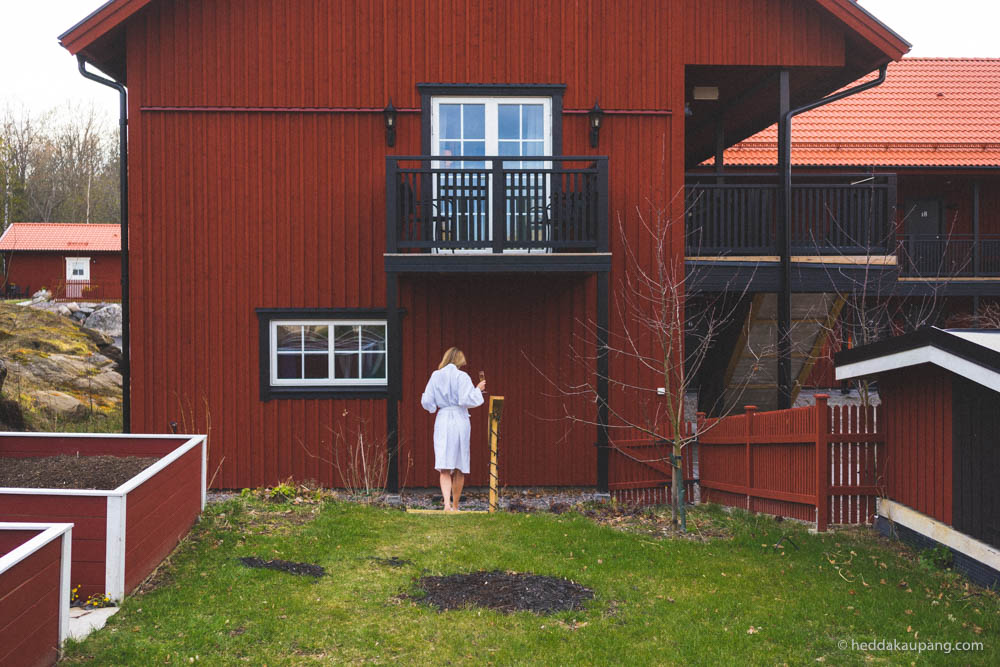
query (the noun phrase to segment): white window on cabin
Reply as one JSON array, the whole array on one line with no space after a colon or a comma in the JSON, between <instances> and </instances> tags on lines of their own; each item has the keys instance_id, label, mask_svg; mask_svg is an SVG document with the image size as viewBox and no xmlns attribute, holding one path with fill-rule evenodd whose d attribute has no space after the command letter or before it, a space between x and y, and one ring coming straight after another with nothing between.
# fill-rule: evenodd
<instances>
[{"instance_id":1,"label":"white window on cabin","mask_svg":"<svg viewBox=\"0 0 1000 667\"><path fill-rule=\"evenodd\" d=\"M90 281L90 257L66 257L66 281Z\"/></svg>"},{"instance_id":2,"label":"white window on cabin","mask_svg":"<svg viewBox=\"0 0 1000 667\"><path fill-rule=\"evenodd\" d=\"M270 382L272 386L328 387L354 386L387 386L387 325L385 320L273 320L270 324Z\"/></svg>"}]
</instances>

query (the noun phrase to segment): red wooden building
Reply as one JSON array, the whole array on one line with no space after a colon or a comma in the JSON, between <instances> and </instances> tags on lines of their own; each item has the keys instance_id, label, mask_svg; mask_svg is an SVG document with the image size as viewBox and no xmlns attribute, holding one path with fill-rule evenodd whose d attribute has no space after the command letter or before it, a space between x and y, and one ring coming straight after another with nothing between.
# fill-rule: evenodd
<instances>
[{"instance_id":1,"label":"red wooden building","mask_svg":"<svg viewBox=\"0 0 1000 667\"><path fill-rule=\"evenodd\" d=\"M259 0L208 0L196 3L113 0L60 37L66 49L127 86L131 313L131 426L138 431L158 431L174 420L197 432L211 423L211 467L221 488L268 484L287 476L340 484L344 449L359 436L393 454L388 485L432 486L431 417L419 408L419 394L447 345L464 347L473 372L485 369L491 392L507 396L499 457L504 485L564 484L608 486L608 424L616 410L639 412L656 397L657 376L629 358L599 354L603 332L620 330L611 299L624 267L623 243L641 238L636 209L656 205L681 220L685 169L715 154L720 124L731 144L772 124L780 108L813 101L902 56L909 45L850 0L667 0L471 3L448 0L282 3ZM486 483L485 410L473 414L473 486ZM637 399L594 378L605 367L626 385L651 387ZM553 397L552 382L564 387L590 383L599 397ZM574 344L596 360L589 371L570 361ZM684 257L684 231L678 223L670 240L677 259Z\"/></svg>"},{"instance_id":2,"label":"red wooden building","mask_svg":"<svg viewBox=\"0 0 1000 667\"><path fill-rule=\"evenodd\" d=\"M884 496L879 502L877 526L885 532L893 531L923 547L945 544L955 553L955 565L984 586L1000 585L1000 490L995 482L1000 471L1000 330L945 330L927 326L914 332L837 354L837 379L876 378L883 402L882 413L885 444L883 478Z\"/></svg>"},{"instance_id":3,"label":"red wooden building","mask_svg":"<svg viewBox=\"0 0 1000 667\"><path fill-rule=\"evenodd\" d=\"M796 197L793 252L799 259L793 297L803 315L798 331L800 347L794 380L799 387L834 387L832 352L860 337L853 331L860 313L837 297L863 291L877 300L898 297L889 308L896 319L941 324L967 322L1000 296L1000 123L1000 59L968 58L905 58L889 65L884 84L799 115L793 122L791 159ZM778 130L773 126L725 150L719 168L692 177L692 194L707 194L694 206L701 215L689 238L689 264L702 272L713 267L700 259L723 252L729 259L773 254L754 235L726 238L714 223L715 210L760 188L761 176L777 168ZM771 386L763 386L764 396L747 396L748 401L768 405ZM833 326L809 326L809 318L821 322L830 316ZM703 285L720 284L706 274ZM737 350L719 351L728 360ZM758 279L766 277L766 268L757 272ZM820 191L833 183L838 190Z\"/></svg>"},{"instance_id":4,"label":"red wooden building","mask_svg":"<svg viewBox=\"0 0 1000 667\"><path fill-rule=\"evenodd\" d=\"M12 223L0 237L0 254L3 258L5 294L9 296L28 296L43 288L50 290L55 298L90 300L121 299L121 241L119 224L35 223Z\"/></svg>"}]
</instances>

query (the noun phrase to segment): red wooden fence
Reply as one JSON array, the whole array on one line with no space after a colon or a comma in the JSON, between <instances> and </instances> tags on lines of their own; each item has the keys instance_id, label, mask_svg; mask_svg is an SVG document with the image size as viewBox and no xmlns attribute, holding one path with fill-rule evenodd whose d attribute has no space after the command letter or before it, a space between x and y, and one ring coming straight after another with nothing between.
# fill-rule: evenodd
<instances>
[{"instance_id":1,"label":"red wooden fence","mask_svg":"<svg viewBox=\"0 0 1000 667\"><path fill-rule=\"evenodd\" d=\"M611 444L611 454L609 458L609 490L618 501L642 505L665 504L670 502L672 470L670 459L672 452L672 442L646 438L630 440L614 440ZM693 442L682 449L681 467L685 483L685 500L689 503L694 502L695 498L697 450ZM693 435L693 429L689 429L688 436Z\"/></svg>"},{"instance_id":2,"label":"red wooden fence","mask_svg":"<svg viewBox=\"0 0 1000 667\"><path fill-rule=\"evenodd\" d=\"M875 500L884 481L884 441L877 409L854 406L828 406L826 395L819 394L813 406L761 413L753 406L746 406L745 414L716 419L699 418L699 474L702 502L713 502L759 512L817 522L817 530L824 531L829 523L869 523L875 511Z\"/></svg>"}]
</instances>

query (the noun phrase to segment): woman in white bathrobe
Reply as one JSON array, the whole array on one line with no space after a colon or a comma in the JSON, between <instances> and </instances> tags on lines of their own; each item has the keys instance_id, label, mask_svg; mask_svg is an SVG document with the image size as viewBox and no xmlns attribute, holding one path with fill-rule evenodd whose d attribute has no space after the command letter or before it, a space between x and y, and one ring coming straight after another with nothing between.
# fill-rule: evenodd
<instances>
[{"instance_id":1,"label":"woman in white bathrobe","mask_svg":"<svg viewBox=\"0 0 1000 667\"><path fill-rule=\"evenodd\" d=\"M485 379L473 386L470 376L459 369L466 364L465 356L457 347L451 347L446 351L438 368L431 376L421 398L421 405L430 413L437 413L434 430L435 469L439 471L445 512L457 511L464 483L464 475L470 472L470 441L471 427L468 409L482 405L484 401L482 393L486 386Z\"/></svg>"}]
</instances>

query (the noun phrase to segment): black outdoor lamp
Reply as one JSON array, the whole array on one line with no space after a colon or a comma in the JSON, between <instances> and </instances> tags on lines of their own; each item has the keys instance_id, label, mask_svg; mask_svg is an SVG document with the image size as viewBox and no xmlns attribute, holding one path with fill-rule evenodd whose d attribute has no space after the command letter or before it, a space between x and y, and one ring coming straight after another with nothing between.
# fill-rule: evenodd
<instances>
[{"instance_id":1,"label":"black outdoor lamp","mask_svg":"<svg viewBox=\"0 0 1000 667\"><path fill-rule=\"evenodd\" d=\"M599 133L603 118L604 112L600 107L596 99L593 107L588 113L590 128L590 145L595 148L598 146L599 140Z\"/></svg>"},{"instance_id":2,"label":"black outdoor lamp","mask_svg":"<svg viewBox=\"0 0 1000 667\"><path fill-rule=\"evenodd\" d=\"M396 133L396 127L397 111L390 98L388 105L383 109L383 113L386 132L386 138L387 146L392 147L395 145Z\"/></svg>"}]
</instances>

